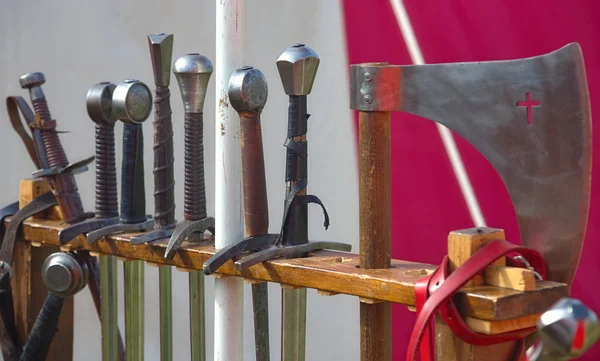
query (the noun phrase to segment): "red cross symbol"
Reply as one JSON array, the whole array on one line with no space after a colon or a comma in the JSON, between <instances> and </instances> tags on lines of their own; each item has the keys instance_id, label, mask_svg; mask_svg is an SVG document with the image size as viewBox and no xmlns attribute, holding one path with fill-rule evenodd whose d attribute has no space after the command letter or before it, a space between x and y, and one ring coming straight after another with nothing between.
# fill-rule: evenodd
<instances>
[{"instance_id":1,"label":"red cross symbol","mask_svg":"<svg viewBox=\"0 0 600 361\"><path fill-rule=\"evenodd\" d=\"M519 101L517 102L517 106L522 107L526 107L527 109L527 113L528 125L532 125L533 121L532 116L532 107L537 107L541 106L541 102L536 100L531 100L531 95L528 91L526 94L526 101Z\"/></svg>"}]
</instances>

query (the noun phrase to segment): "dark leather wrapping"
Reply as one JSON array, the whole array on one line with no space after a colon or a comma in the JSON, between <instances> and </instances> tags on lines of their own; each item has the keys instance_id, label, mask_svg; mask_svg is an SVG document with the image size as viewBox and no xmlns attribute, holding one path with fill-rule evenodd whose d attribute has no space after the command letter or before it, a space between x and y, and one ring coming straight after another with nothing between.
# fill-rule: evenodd
<instances>
[{"instance_id":1,"label":"dark leather wrapping","mask_svg":"<svg viewBox=\"0 0 600 361\"><path fill-rule=\"evenodd\" d=\"M155 107L155 116L153 124L154 132L154 189L155 211L154 217L156 228L166 228L175 224L174 179L174 171L173 130L171 117L170 94L168 87L157 86L156 89L156 95L154 103Z\"/></svg>"},{"instance_id":2,"label":"dark leather wrapping","mask_svg":"<svg viewBox=\"0 0 600 361\"><path fill-rule=\"evenodd\" d=\"M123 130L123 152L121 178L121 218L123 223L131 224L143 222L146 218L145 188L144 175L143 142L143 130L141 124L125 124Z\"/></svg>"},{"instance_id":3,"label":"dark leather wrapping","mask_svg":"<svg viewBox=\"0 0 600 361\"><path fill-rule=\"evenodd\" d=\"M184 124L184 145L185 149L184 168L184 219L194 221L203 219L207 217L206 204L206 197L204 171L203 123L203 113L186 113Z\"/></svg>"}]
</instances>

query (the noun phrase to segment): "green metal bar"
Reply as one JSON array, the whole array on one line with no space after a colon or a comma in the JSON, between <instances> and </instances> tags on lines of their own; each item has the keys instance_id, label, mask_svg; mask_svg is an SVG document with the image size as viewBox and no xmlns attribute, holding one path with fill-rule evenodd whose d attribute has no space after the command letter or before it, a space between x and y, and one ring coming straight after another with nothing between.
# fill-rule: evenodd
<instances>
[{"instance_id":1,"label":"green metal bar","mask_svg":"<svg viewBox=\"0 0 600 361\"><path fill-rule=\"evenodd\" d=\"M300 288L298 289L282 289L282 338L281 361L305 361L306 328L306 318L307 288Z\"/></svg>"},{"instance_id":2,"label":"green metal bar","mask_svg":"<svg viewBox=\"0 0 600 361\"><path fill-rule=\"evenodd\" d=\"M173 350L172 343L172 336L173 332L172 321L172 266L161 266L159 269L159 274L160 320L160 361L172 361Z\"/></svg>"},{"instance_id":3,"label":"green metal bar","mask_svg":"<svg viewBox=\"0 0 600 361\"><path fill-rule=\"evenodd\" d=\"M116 256L104 255L99 257L100 275L101 303L101 311L102 349L102 361L113 361L118 360L119 342L118 316L117 265L117 260Z\"/></svg>"},{"instance_id":4,"label":"green metal bar","mask_svg":"<svg viewBox=\"0 0 600 361\"><path fill-rule=\"evenodd\" d=\"M190 314L190 334L191 356L191 361L206 361L205 321L205 310L204 289L205 279L202 271L189 271L189 292Z\"/></svg>"},{"instance_id":5,"label":"green metal bar","mask_svg":"<svg viewBox=\"0 0 600 361\"><path fill-rule=\"evenodd\" d=\"M124 261L125 293L125 305L126 357L127 361L144 361L144 261L134 260L136 261Z\"/></svg>"}]
</instances>

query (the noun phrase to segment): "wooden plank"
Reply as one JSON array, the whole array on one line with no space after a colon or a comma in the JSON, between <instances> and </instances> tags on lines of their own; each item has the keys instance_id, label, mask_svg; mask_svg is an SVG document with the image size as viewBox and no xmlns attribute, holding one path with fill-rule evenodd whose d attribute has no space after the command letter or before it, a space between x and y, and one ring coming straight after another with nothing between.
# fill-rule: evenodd
<instances>
[{"instance_id":1,"label":"wooden plank","mask_svg":"<svg viewBox=\"0 0 600 361\"><path fill-rule=\"evenodd\" d=\"M472 330L482 334L491 335L504 333L526 328L535 327L539 318L542 313L525 316L520 318L497 321L482 320L470 317L466 317L465 321Z\"/></svg>"},{"instance_id":2,"label":"wooden plank","mask_svg":"<svg viewBox=\"0 0 600 361\"><path fill-rule=\"evenodd\" d=\"M270 260L253 266L245 273L237 272L231 260L218 270L219 274L244 277L368 298L414 306L414 285L416 281L434 270L438 266L392 259L392 268L367 270L355 267L359 264L358 255L344 252L318 251L306 258ZM537 313L542 309L546 309L563 297L568 297L567 285L547 281L537 282L535 291L523 293L518 291L486 285L468 288L458 292L455 298L464 315L481 319L496 320L515 318ZM111 254L128 259L135 259L171 265L191 269L201 270L204 262L216 252L213 244L209 239L205 242L190 244L185 242L172 261L163 257L168 239L157 243L133 246L128 240L133 234L124 234L112 237L109 241L101 240L90 246L78 239L68 245L75 249L85 249L104 254ZM62 226L57 221L45 220L27 220L23 228L24 236L27 240L56 245L58 244L57 235Z\"/></svg>"},{"instance_id":3,"label":"wooden plank","mask_svg":"<svg viewBox=\"0 0 600 361\"><path fill-rule=\"evenodd\" d=\"M491 285L504 288L507 288L519 291L531 291L536 289L536 279L533 271L525 268L498 266L492 266L487 268L484 272L485 283Z\"/></svg>"}]
</instances>

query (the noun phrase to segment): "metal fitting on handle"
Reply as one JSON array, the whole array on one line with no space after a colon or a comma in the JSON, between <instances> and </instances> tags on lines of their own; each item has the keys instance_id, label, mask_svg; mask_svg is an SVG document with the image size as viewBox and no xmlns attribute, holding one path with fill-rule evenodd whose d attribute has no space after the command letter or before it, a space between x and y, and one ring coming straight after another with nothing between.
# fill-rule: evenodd
<instances>
[{"instance_id":1,"label":"metal fitting on handle","mask_svg":"<svg viewBox=\"0 0 600 361\"><path fill-rule=\"evenodd\" d=\"M277 61L277 66L286 95L306 95L310 94L316 75L320 61L318 56L311 48L299 43L291 47L286 49L280 56Z\"/></svg>"},{"instance_id":2,"label":"metal fitting on handle","mask_svg":"<svg viewBox=\"0 0 600 361\"><path fill-rule=\"evenodd\" d=\"M177 79L185 110L186 113L202 113L209 81L213 71L213 65L208 58L197 53L189 53L177 59L173 66L173 72Z\"/></svg>"},{"instance_id":3,"label":"metal fitting on handle","mask_svg":"<svg viewBox=\"0 0 600 361\"><path fill-rule=\"evenodd\" d=\"M126 123L133 124L140 124L144 122L150 114L152 107L152 94L149 88L144 83L134 79L129 79L117 85L114 90L112 98L113 102L113 112L118 119Z\"/></svg>"},{"instance_id":4,"label":"metal fitting on handle","mask_svg":"<svg viewBox=\"0 0 600 361\"><path fill-rule=\"evenodd\" d=\"M148 34L148 44L150 48L152 65L154 70L154 79L156 87L168 87L170 83L170 70L172 57L173 39L173 34L157 33L157 34Z\"/></svg>"},{"instance_id":5,"label":"metal fitting on handle","mask_svg":"<svg viewBox=\"0 0 600 361\"><path fill-rule=\"evenodd\" d=\"M88 91L86 98L86 107L88 114L92 121L99 125L114 125L117 120L116 114L113 110L113 93L116 87L115 84L108 82L99 82L101 83L94 84Z\"/></svg>"},{"instance_id":6,"label":"metal fitting on handle","mask_svg":"<svg viewBox=\"0 0 600 361\"><path fill-rule=\"evenodd\" d=\"M266 79L264 75L261 71L250 66L243 66L233 72L229 82L228 93L229 99L232 106L238 113L243 112L261 112L265 105L268 97L268 87Z\"/></svg>"},{"instance_id":7,"label":"metal fitting on handle","mask_svg":"<svg viewBox=\"0 0 600 361\"><path fill-rule=\"evenodd\" d=\"M45 82L45 77L43 73L39 72L31 72L33 73L28 73L20 77L19 81L22 88L24 89L28 89L30 94L31 100L34 101L40 99L45 99L45 96L41 87Z\"/></svg>"},{"instance_id":8,"label":"metal fitting on handle","mask_svg":"<svg viewBox=\"0 0 600 361\"><path fill-rule=\"evenodd\" d=\"M84 288L87 283L89 271L87 266L84 262L80 262L74 255L68 253L56 252L47 257L42 266L42 279L45 285L50 292L60 297L72 296Z\"/></svg>"}]
</instances>

